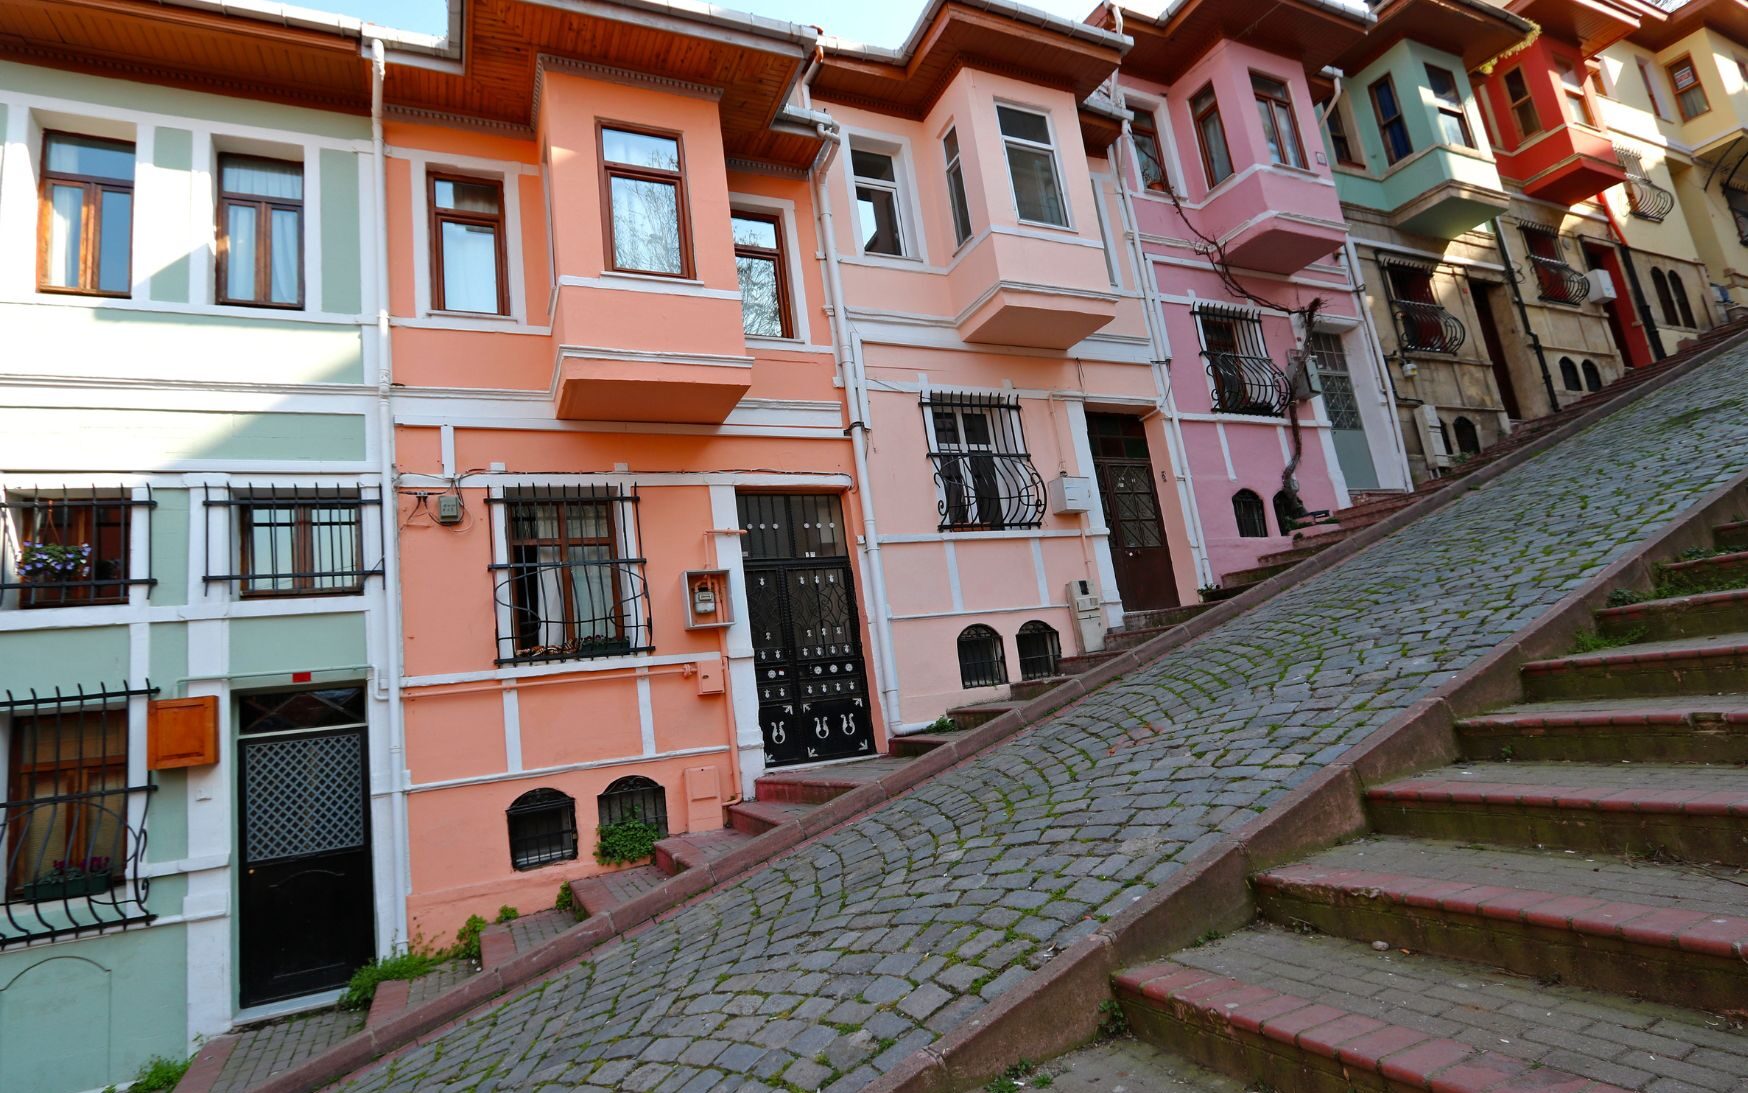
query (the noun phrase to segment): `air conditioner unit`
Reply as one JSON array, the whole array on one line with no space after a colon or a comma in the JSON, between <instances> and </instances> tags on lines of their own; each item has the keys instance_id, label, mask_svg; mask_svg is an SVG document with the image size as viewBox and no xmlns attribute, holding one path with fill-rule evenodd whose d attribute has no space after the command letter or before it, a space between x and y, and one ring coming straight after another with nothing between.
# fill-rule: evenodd
<instances>
[{"instance_id":1,"label":"air conditioner unit","mask_svg":"<svg viewBox=\"0 0 1748 1093\"><path fill-rule=\"evenodd\" d=\"M1075 514L1089 511L1092 504L1092 487L1090 478L1063 474L1045 484L1050 512L1057 514Z\"/></svg>"},{"instance_id":2,"label":"air conditioner unit","mask_svg":"<svg viewBox=\"0 0 1748 1093\"><path fill-rule=\"evenodd\" d=\"M1605 269L1592 269L1585 275L1589 287L1588 300L1595 302L1608 302L1617 299L1617 293L1610 273Z\"/></svg>"}]
</instances>

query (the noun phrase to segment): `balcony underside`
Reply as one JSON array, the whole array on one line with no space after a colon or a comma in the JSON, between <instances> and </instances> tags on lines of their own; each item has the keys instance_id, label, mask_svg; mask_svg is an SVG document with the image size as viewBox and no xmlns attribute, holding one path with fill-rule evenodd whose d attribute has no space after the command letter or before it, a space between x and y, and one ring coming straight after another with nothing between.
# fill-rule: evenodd
<instances>
[{"instance_id":1,"label":"balcony underside","mask_svg":"<svg viewBox=\"0 0 1748 1093\"><path fill-rule=\"evenodd\" d=\"M1115 294L1001 282L956 323L961 338L971 342L1064 350L1106 326L1116 316L1118 299Z\"/></svg>"},{"instance_id":2,"label":"balcony underside","mask_svg":"<svg viewBox=\"0 0 1748 1093\"><path fill-rule=\"evenodd\" d=\"M1341 224L1270 210L1261 214L1235 230L1222 240L1230 264L1239 268L1281 274L1296 272L1341 248L1346 232Z\"/></svg>"},{"instance_id":3,"label":"balcony underside","mask_svg":"<svg viewBox=\"0 0 1748 1093\"><path fill-rule=\"evenodd\" d=\"M752 374L750 358L718 358L660 359L631 355L578 356L568 352L560 358L555 399L556 416L561 419L580 420L720 424L750 389Z\"/></svg>"},{"instance_id":4,"label":"balcony underside","mask_svg":"<svg viewBox=\"0 0 1748 1093\"><path fill-rule=\"evenodd\" d=\"M1509 204L1509 196L1502 190L1451 180L1430 189L1391 212L1391 223L1402 231L1437 239L1453 239L1505 211Z\"/></svg>"},{"instance_id":5,"label":"balcony underside","mask_svg":"<svg viewBox=\"0 0 1748 1093\"><path fill-rule=\"evenodd\" d=\"M1607 158L1576 153L1522 181L1522 188L1527 196L1568 206L1593 198L1608 188L1626 181L1625 172L1612 155Z\"/></svg>"}]
</instances>

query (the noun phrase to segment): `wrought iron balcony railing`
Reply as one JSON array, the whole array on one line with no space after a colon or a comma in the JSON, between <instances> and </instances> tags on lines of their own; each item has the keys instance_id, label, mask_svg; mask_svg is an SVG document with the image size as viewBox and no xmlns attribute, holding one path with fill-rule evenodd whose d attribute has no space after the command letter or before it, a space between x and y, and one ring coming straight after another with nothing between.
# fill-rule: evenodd
<instances>
[{"instance_id":1,"label":"wrought iron balcony railing","mask_svg":"<svg viewBox=\"0 0 1748 1093\"><path fill-rule=\"evenodd\" d=\"M1214 410L1219 413L1276 417L1283 416L1292 398L1291 384L1285 374L1267 357L1216 351L1203 351L1207 362L1207 372L1212 381Z\"/></svg>"},{"instance_id":2,"label":"wrought iron balcony railing","mask_svg":"<svg viewBox=\"0 0 1748 1093\"><path fill-rule=\"evenodd\" d=\"M1748 212L1732 208L1732 214L1740 242L1748 246Z\"/></svg>"},{"instance_id":3,"label":"wrought iron balcony railing","mask_svg":"<svg viewBox=\"0 0 1748 1093\"><path fill-rule=\"evenodd\" d=\"M1451 354L1457 352L1466 341L1466 329L1458 319L1440 305L1418 301L1396 300L1392 304L1396 313L1402 348L1410 352Z\"/></svg>"},{"instance_id":4,"label":"wrought iron balcony railing","mask_svg":"<svg viewBox=\"0 0 1748 1093\"><path fill-rule=\"evenodd\" d=\"M654 647L643 557L557 561L514 561L489 567L501 575L496 583L498 665L607 657L652 651Z\"/></svg>"},{"instance_id":5,"label":"wrought iron balcony railing","mask_svg":"<svg viewBox=\"0 0 1748 1093\"><path fill-rule=\"evenodd\" d=\"M1583 274L1561 261L1531 254L1530 261L1538 282L1540 298L1551 302L1573 305L1580 305L1588 298L1589 284Z\"/></svg>"},{"instance_id":6,"label":"wrought iron balcony railing","mask_svg":"<svg viewBox=\"0 0 1748 1093\"><path fill-rule=\"evenodd\" d=\"M938 530L998 530L1041 527L1045 510L1045 484L1027 454L986 451L940 451L928 453L934 469L940 517Z\"/></svg>"},{"instance_id":7,"label":"wrought iron balcony railing","mask_svg":"<svg viewBox=\"0 0 1748 1093\"><path fill-rule=\"evenodd\" d=\"M1652 222L1662 222L1674 208L1675 198L1671 192L1646 179L1629 175L1626 184L1630 213L1635 217Z\"/></svg>"}]
</instances>

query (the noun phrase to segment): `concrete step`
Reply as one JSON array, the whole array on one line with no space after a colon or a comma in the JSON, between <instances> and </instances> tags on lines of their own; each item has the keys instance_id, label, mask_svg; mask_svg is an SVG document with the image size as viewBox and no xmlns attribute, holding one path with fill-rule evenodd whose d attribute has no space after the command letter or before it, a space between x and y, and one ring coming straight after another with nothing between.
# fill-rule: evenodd
<instances>
[{"instance_id":1,"label":"concrete step","mask_svg":"<svg viewBox=\"0 0 1748 1093\"><path fill-rule=\"evenodd\" d=\"M1440 770L1366 789L1366 808L1379 833L1510 846L1539 846L1561 850L1610 852L1650 858L1748 865L1748 769L1672 764L1476 763Z\"/></svg>"},{"instance_id":2,"label":"concrete step","mask_svg":"<svg viewBox=\"0 0 1748 1093\"><path fill-rule=\"evenodd\" d=\"M1209 609L1209 604L1199 603L1166 608L1125 612L1123 629L1165 627L1176 625L1189 620Z\"/></svg>"},{"instance_id":3,"label":"concrete step","mask_svg":"<svg viewBox=\"0 0 1748 1093\"><path fill-rule=\"evenodd\" d=\"M1011 710L1020 708L1024 703L1020 701L986 701L953 708L946 711L946 716L952 720L959 730L967 730L983 724Z\"/></svg>"},{"instance_id":4,"label":"concrete step","mask_svg":"<svg viewBox=\"0 0 1748 1093\"><path fill-rule=\"evenodd\" d=\"M908 759L891 756L877 756L869 758L799 769L780 770L765 774L754 780L755 799L762 802L818 805L825 803L862 785L875 781L906 764Z\"/></svg>"},{"instance_id":5,"label":"concrete step","mask_svg":"<svg viewBox=\"0 0 1748 1093\"><path fill-rule=\"evenodd\" d=\"M1221 578L1221 589L1242 586L1246 587L1260 583L1293 567L1297 562L1285 562L1255 566L1229 572Z\"/></svg>"},{"instance_id":6,"label":"concrete step","mask_svg":"<svg viewBox=\"0 0 1748 1093\"><path fill-rule=\"evenodd\" d=\"M1575 761L1593 763L1748 763L1748 695L1731 696L1581 700L1512 706L1458 721L1456 729L1462 753L1472 760Z\"/></svg>"},{"instance_id":7,"label":"concrete step","mask_svg":"<svg viewBox=\"0 0 1748 1093\"><path fill-rule=\"evenodd\" d=\"M1748 692L1748 631L1703 637L1631 643L1620 647L1530 662L1522 667L1525 698L1532 700L1647 697L1679 695L1705 695Z\"/></svg>"},{"instance_id":8,"label":"concrete step","mask_svg":"<svg viewBox=\"0 0 1748 1093\"><path fill-rule=\"evenodd\" d=\"M574 900L588 916L596 916L632 901L663 883L670 875L653 864L641 864L586 876L574 876L569 880Z\"/></svg>"},{"instance_id":9,"label":"concrete step","mask_svg":"<svg viewBox=\"0 0 1748 1093\"><path fill-rule=\"evenodd\" d=\"M675 875L687 869L700 868L737 850L748 842L749 836L730 827L719 830L673 836L657 842L654 849L653 864L667 876Z\"/></svg>"},{"instance_id":10,"label":"concrete step","mask_svg":"<svg viewBox=\"0 0 1748 1093\"><path fill-rule=\"evenodd\" d=\"M1140 628L1127 628L1107 631L1105 638L1105 647L1107 651L1118 652L1133 648L1176 628L1177 624Z\"/></svg>"},{"instance_id":11,"label":"concrete step","mask_svg":"<svg viewBox=\"0 0 1748 1093\"><path fill-rule=\"evenodd\" d=\"M1113 977L1116 996L1138 1037L1225 1074L1281 1093L1347 1093L1351 1090L1523 1093L1532 1090L1602 1093L1668 1088L1670 1072L1691 1057L1712 1064L1685 1072L1693 1088L1729 1090L1748 1063L1748 1043L1700 1013L1505 975L1478 965L1326 937L1304 936L1261 925Z\"/></svg>"},{"instance_id":12,"label":"concrete step","mask_svg":"<svg viewBox=\"0 0 1748 1093\"><path fill-rule=\"evenodd\" d=\"M1048 692L1071 678L1065 674L1041 679L1013 682L1008 685L1010 697L1013 701L1023 704Z\"/></svg>"},{"instance_id":13,"label":"concrete step","mask_svg":"<svg viewBox=\"0 0 1748 1093\"><path fill-rule=\"evenodd\" d=\"M952 742L958 737L955 732L939 732L929 731L893 737L889 745L891 755L904 758L914 758Z\"/></svg>"},{"instance_id":14,"label":"concrete step","mask_svg":"<svg viewBox=\"0 0 1748 1093\"><path fill-rule=\"evenodd\" d=\"M1748 588L1650 600L1634 604L1600 610L1595 615L1597 632L1605 636L1630 638L1636 641L1655 641L1715 635L1735 632L1748 633Z\"/></svg>"},{"instance_id":15,"label":"concrete step","mask_svg":"<svg viewBox=\"0 0 1748 1093\"><path fill-rule=\"evenodd\" d=\"M1119 655L1120 650L1108 649L1101 651L1060 658L1056 675L1064 677L1079 675Z\"/></svg>"},{"instance_id":16,"label":"concrete step","mask_svg":"<svg viewBox=\"0 0 1748 1093\"><path fill-rule=\"evenodd\" d=\"M756 836L804 815L817 806L808 804L754 800L736 803L726 808L731 828L748 835Z\"/></svg>"},{"instance_id":17,"label":"concrete step","mask_svg":"<svg viewBox=\"0 0 1748 1093\"><path fill-rule=\"evenodd\" d=\"M1659 573L1663 580L1684 590L1705 591L1748 585L1748 551L1734 551L1694 560L1665 563L1658 566Z\"/></svg>"},{"instance_id":18,"label":"concrete step","mask_svg":"<svg viewBox=\"0 0 1748 1093\"><path fill-rule=\"evenodd\" d=\"M1518 974L1669 1003L1716 1010L1736 1007L1748 994L1748 902L1739 883L1685 867L1526 849L1505 849L1369 837L1263 873L1254 879L1263 916L1284 927L1309 924L1326 934L1500 967Z\"/></svg>"},{"instance_id":19,"label":"concrete step","mask_svg":"<svg viewBox=\"0 0 1748 1093\"><path fill-rule=\"evenodd\" d=\"M1718 548L1748 549L1748 519L1719 525L1714 530L1714 543Z\"/></svg>"},{"instance_id":20,"label":"concrete step","mask_svg":"<svg viewBox=\"0 0 1748 1093\"><path fill-rule=\"evenodd\" d=\"M1324 537L1315 537L1307 541L1307 545L1263 555L1258 558L1259 564L1264 566L1277 565L1293 565L1312 557L1326 549L1333 544Z\"/></svg>"}]
</instances>

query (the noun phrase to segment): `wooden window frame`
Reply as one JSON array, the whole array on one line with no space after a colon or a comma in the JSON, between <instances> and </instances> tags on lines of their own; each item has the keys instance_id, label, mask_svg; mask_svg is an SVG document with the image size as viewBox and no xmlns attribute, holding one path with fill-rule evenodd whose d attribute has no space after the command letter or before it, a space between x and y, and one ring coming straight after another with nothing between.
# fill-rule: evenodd
<instances>
[{"instance_id":1,"label":"wooden window frame","mask_svg":"<svg viewBox=\"0 0 1748 1093\"><path fill-rule=\"evenodd\" d=\"M49 166L49 146L56 137L100 141L127 147L138 172L137 143L60 130L44 130L41 146L37 238L38 261L37 290L44 293L126 299L132 296L132 231L138 211L133 178L125 181L51 170ZM49 285L50 229L53 210L51 192L55 186L76 186L82 188L80 235L79 284L75 286ZM125 290L110 291L97 288L101 250L101 196L106 191L127 193L130 203L127 261L129 287Z\"/></svg>"},{"instance_id":2,"label":"wooden window frame","mask_svg":"<svg viewBox=\"0 0 1748 1093\"><path fill-rule=\"evenodd\" d=\"M66 717L53 712L13 715L7 752L6 812L25 815L40 802L63 798L52 810L71 813L65 824L78 849L65 860L87 870L93 855L90 841L109 796L125 801L129 786L127 768L130 743L127 707L79 708ZM61 742L56 740L53 761L24 763L23 752L27 738L39 741L46 725L52 734L70 725L74 734L82 734L87 717L101 721L98 754L86 756L81 742L70 756L63 754ZM13 862L17 841L28 831L29 823L19 823L0 848L10 863L0 881L0 905L19 893L31 880L12 871L26 864L22 854ZM108 876L118 880L126 874L130 833L125 813L113 820L119 842L115 853L101 856L109 858ZM46 777L54 782L49 793L42 793L35 784ZM30 722L32 731L26 732L23 722ZM119 752L111 750L111 744L119 744Z\"/></svg>"},{"instance_id":3,"label":"wooden window frame","mask_svg":"<svg viewBox=\"0 0 1748 1093\"><path fill-rule=\"evenodd\" d=\"M611 564L613 602L611 620L615 642L627 641L630 630L626 620L627 597L617 564L624 561L620 538L620 520L616 501L611 498L577 498L558 493L544 496L535 495L506 499L504 531L507 556L513 564L518 562L518 548L532 551L530 558L537 559L539 548L556 548L562 561L552 564L565 568L575 564L568 560L572 548L607 547L609 556L599 564ZM559 622L567 628L580 626L587 621L580 616L574 584L568 579L559 583L561 604L520 603L522 583L513 579L510 590L511 610L533 616L549 625L553 620L542 612L552 606L560 606L564 614ZM519 538L516 533L519 508L549 506L555 509L555 536L550 538ZM568 510L573 506L599 507L605 518L605 534L597 536L571 536L568 532ZM525 564L536 566L542 564L536 560Z\"/></svg>"},{"instance_id":4,"label":"wooden window frame","mask_svg":"<svg viewBox=\"0 0 1748 1093\"><path fill-rule=\"evenodd\" d=\"M597 119L596 149L600 167L600 185L606 269L616 272L684 280L694 279L694 262L683 134L677 131L603 119ZM643 269L618 265L614 231L612 182L615 178L674 185L676 201L676 230L679 244L680 270L676 272ZM673 170L610 162L606 156L605 135L608 130L674 141L678 166Z\"/></svg>"},{"instance_id":5,"label":"wooden window frame","mask_svg":"<svg viewBox=\"0 0 1748 1093\"><path fill-rule=\"evenodd\" d=\"M125 498L104 499L92 504L64 505L75 525L70 535L75 542L81 534L92 550L89 566L93 574L105 559L98 552L99 522L105 512L114 511L111 516L118 531L118 557L110 560L118 566L121 576L108 579L93 578L84 586L32 589L27 581L22 588L19 603L20 608L54 608L127 604L132 583L132 505ZM41 499L22 511L25 515L19 518L19 537L23 541L41 540L44 532L37 522L40 516L51 515L57 511L56 499ZM100 594L99 589L112 587L113 591Z\"/></svg>"},{"instance_id":6,"label":"wooden window frame","mask_svg":"<svg viewBox=\"0 0 1748 1093\"><path fill-rule=\"evenodd\" d=\"M301 179L305 168L302 162L242 154L220 154L217 175L219 183L215 222L218 250L215 291L215 300L218 304L287 310L303 310L306 304L306 219L303 199L274 198L229 191L223 189L224 167L228 161L250 161L297 165ZM233 206L251 207L257 212L255 278L255 298L238 298L227 295L230 241L227 212ZM266 297L271 294L272 230L272 211L292 211L298 215L297 293L295 302L275 302Z\"/></svg>"},{"instance_id":7,"label":"wooden window frame","mask_svg":"<svg viewBox=\"0 0 1748 1093\"><path fill-rule=\"evenodd\" d=\"M1453 71L1442 66L1426 63L1424 67L1428 78L1428 86L1441 117L1452 117L1458 122L1462 146L1474 150L1477 146L1462 99L1461 88ZM1439 93L1434 84L1433 75L1436 71L1449 79L1453 97L1447 98ZM1440 137L1444 136L1441 125Z\"/></svg>"},{"instance_id":8,"label":"wooden window frame","mask_svg":"<svg viewBox=\"0 0 1748 1093\"><path fill-rule=\"evenodd\" d=\"M505 190L501 179L431 170L427 172L427 195L431 269L431 305L433 310L458 314L509 316L509 300L505 200ZM494 230L498 309L494 312L461 311L448 306L444 276L442 226L446 221L475 226L491 226ZM498 213L492 214L439 208L436 197L437 184L444 181L468 185L492 186L498 192Z\"/></svg>"},{"instance_id":9,"label":"wooden window frame","mask_svg":"<svg viewBox=\"0 0 1748 1093\"><path fill-rule=\"evenodd\" d=\"M1237 173L1233 168L1230 145L1219 106L1217 93L1210 81L1189 97L1188 103L1206 180L1210 191ZM1226 174L1216 178L1203 121L1210 116L1218 123L1227 169ZM1207 100L1205 107L1199 109L1195 103L1205 95Z\"/></svg>"},{"instance_id":10,"label":"wooden window frame","mask_svg":"<svg viewBox=\"0 0 1748 1093\"><path fill-rule=\"evenodd\" d=\"M245 599L267 599L301 597L357 595L363 591L364 574L350 576L350 584L318 588L317 580L333 580L337 576L315 572L313 509L343 509L352 515L353 570L361 570L363 553L363 521L361 503L355 498L285 499L263 498L237 506L237 532L239 548L238 595ZM292 549L289 573L252 570L254 513L258 509L292 509ZM251 589L251 582L263 579L276 580L290 576L293 587L286 589Z\"/></svg>"},{"instance_id":11,"label":"wooden window frame","mask_svg":"<svg viewBox=\"0 0 1748 1093\"><path fill-rule=\"evenodd\" d=\"M1353 153L1353 141L1348 131L1347 119L1343 111L1342 104L1339 100L1331 103L1325 117L1325 122L1330 139L1331 148L1337 164L1352 167L1364 168L1364 163Z\"/></svg>"},{"instance_id":12,"label":"wooden window frame","mask_svg":"<svg viewBox=\"0 0 1748 1093\"><path fill-rule=\"evenodd\" d=\"M1131 141L1135 149L1139 179L1144 189L1160 192L1168 192L1170 188L1169 176L1165 166L1163 147L1157 125L1152 110L1145 108L1136 108L1131 125ZM1152 163L1158 176L1157 180L1149 180L1143 165L1148 162ZM1140 139L1146 139L1151 145L1151 153L1145 152Z\"/></svg>"},{"instance_id":13,"label":"wooden window frame","mask_svg":"<svg viewBox=\"0 0 1748 1093\"><path fill-rule=\"evenodd\" d=\"M1303 170L1309 169L1303 142L1300 137L1291 95L1291 88L1287 81L1266 73L1253 71L1249 73L1253 96L1257 104L1267 106L1271 127L1284 151L1291 152L1296 159L1272 160L1278 165ZM1280 95L1259 86L1259 81L1280 87ZM1286 127L1283 133L1283 119Z\"/></svg>"},{"instance_id":14,"label":"wooden window frame","mask_svg":"<svg viewBox=\"0 0 1748 1093\"><path fill-rule=\"evenodd\" d=\"M1412 135L1408 128L1400 97L1394 85L1393 77L1387 73L1369 85L1368 90L1381 143L1384 149L1387 164L1392 166L1415 154ZM1394 150L1389 132L1392 125L1400 126L1408 150L1398 155ZM1395 103L1395 112L1387 117L1379 96L1379 88L1388 87L1391 100Z\"/></svg>"},{"instance_id":15,"label":"wooden window frame","mask_svg":"<svg viewBox=\"0 0 1748 1093\"><path fill-rule=\"evenodd\" d=\"M1579 67L1560 60L1555 60L1555 74L1566 105L1566 121L1594 129L1598 128L1596 115L1588 99L1584 85L1584 78L1580 73ZM1579 116L1575 118L1570 115L1575 107ZM1567 81L1570 75L1572 82Z\"/></svg>"},{"instance_id":16,"label":"wooden window frame","mask_svg":"<svg viewBox=\"0 0 1748 1093\"><path fill-rule=\"evenodd\" d=\"M1652 113L1660 120L1672 120L1655 84L1655 67L1652 61L1642 56L1635 55L1634 59L1651 106Z\"/></svg>"},{"instance_id":17,"label":"wooden window frame","mask_svg":"<svg viewBox=\"0 0 1748 1093\"><path fill-rule=\"evenodd\" d=\"M1502 74L1500 87L1507 101L1508 111L1518 136L1519 144L1547 129L1540 119L1539 109L1534 100L1532 87L1521 65ZM1533 129L1526 129L1518 108L1526 106L1537 126ZM1514 98L1509 84L1514 75L1523 86L1524 90L1522 97Z\"/></svg>"},{"instance_id":18,"label":"wooden window frame","mask_svg":"<svg viewBox=\"0 0 1748 1093\"><path fill-rule=\"evenodd\" d=\"M775 239L774 249L736 242L732 250L736 258L745 257L773 261L777 288L777 302L780 333L776 335L755 335L748 333L748 337L777 337L788 339L796 337L790 289L785 237L781 215L770 213L731 209L731 229L733 220L748 220L771 224ZM743 333L745 327L743 310Z\"/></svg>"},{"instance_id":19,"label":"wooden window frame","mask_svg":"<svg viewBox=\"0 0 1748 1093\"><path fill-rule=\"evenodd\" d=\"M1691 121L1709 112L1711 108L1709 98L1690 52L1664 65L1675 99L1676 111L1683 122ZM1697 90L1704 107L1690 114L1683 100L1684 93L1675 76L1676 70L1684 66L1692 73L1693 82L1688 91Z\"/></svg>"}]
</instances>

